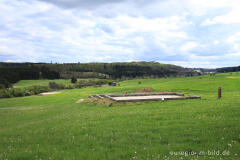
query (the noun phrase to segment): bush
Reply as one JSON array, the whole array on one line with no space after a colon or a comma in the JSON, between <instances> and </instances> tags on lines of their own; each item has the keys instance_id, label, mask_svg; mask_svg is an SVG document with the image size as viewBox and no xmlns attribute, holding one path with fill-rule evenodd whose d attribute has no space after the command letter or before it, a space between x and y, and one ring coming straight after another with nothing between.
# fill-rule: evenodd
<instances>
[{"instance_id":1,"label":"bush","mask_svg":"<svg viewBox=\"0 0 240 160\"><path fill-rule=\"evenodd\" d=\"M55 82L49 82L49 87L52 89L58 89L58 84Z\"/></svg>"},{"instance_id":2,"label":"bush","mask_svg":"<svg viewBox=\"0 0 240 160\"><path fill-rule=\"evenodd\" d=\"M32 92L26 91L25 92L25 96L29 96L33 95Z\"/></svg>"},{"instance_id":3,"label":"bush","mask_svg":"<svg viewBox=\"0 0 240 160\"><path fill-rule=\"evenodd\" d=\"M12 87L12 84L5 79L1 78L0 79L0 89L8 88Z\"/></svg>"},{"instance_id":4,"label":"bush","mask_svg":"<svg viewBox=\"0 0 240 160\"><path fill-rule=\"evenodd\" d=\"M0 87L0 98L20 97L26 96L35 95L45 92L47 92L51 90L68 89L80 88L84 87L93 86L98 87L102 85L102 84L106 84L111 81L105 80L81 80L77 82L79 83L67 85L62 84L58 84L55 82L49 82L49 87L45 86L31 86L23 89L19 88L7 88L1 89Z\"/></svg>"},{"instance_id":5,"label":"bush","mask_svg":"<svg viewBox=\"0 0 240 160\"><path fill-rule=\"evenodd\" d=\"M75 84L74 88L80 88L84 87L84 84L82 84L78 82L78 83Z\"/></svg>"},{"instance_id":6,"label":"bush","mask_svg":"<svg viewBox=\"0 0 240 160\"><path fill-rule=\"evenodd\" d=\"M13 97L13 96L9 90L10 89L0 89L0 98L9 98Z\"/></svg>"},{"instance_id":7,"label":"bush","mask_svg":"<svg viewBox=\"0 0 240 160\"><path fill-rule=\"evenodd\" d=\"M17 97L21 97L25 96L25 91L23 89L17 88L12 88L10 89L1 89L0 92L0 98L6 98Z\"/></svg>"},{"instance_id":8,"label":"bush","mask_svg":"<svg viewBox=\"0 0 240 160\"><path fill-rule=\"evenodd\" d=\"M78 82L75 86L75 88L79 88L91 86L100 86L104 84L106 84L110 81L106 80L82 80L78 81Z\"/></svg>"},{"instance_id":9,"label":"bush","mask_svg":"<svg viewBox=\"0 0 240 160\"><path fill-rule=\"evenodd\" d=\"M37 94L41 93L50 91L48 90L50 89L46 86L35 86L35 88L39 93Z\"/></svg>"},{"instance_id":10,"label":"bush","mask_svg":"<svg viewBox=\"0 0 240 160\"><path fill-rule=\"evenodd\" d=\"M5 89L5 85L1 84L0 85L0 89Z\"/></svg>"},{"instance_id":11,"label":"bush","mask_svg":"<svg viewBox=\"0 0 240 160\"><path fill-rule=\"evenodd\" d=\"M25 91L23 89L17 88L12 88L10 89L1 89L0 92L0 98L6 98L17 97L21 97L25 96Z\"/></svg>"},{"instance_id":12,"label":"bush","mask_svg":"<svg viewBox=\"0 0 240 160\"><path fill-rule=\"evenodd\" d=\"M65 84L64 89L74 89L76 87L73 85L66 85Z\"/></svg>"},{"instance_id":13,"label":"bush","mask_svg":"<svg viewBox=\"0 0 240 160\"><path fill-rule=\"evenodd\" d=\"M81 81L77 81L79 82L75 84L75 88L81 88L85 86L86 86L87 81L83 80L79 80Z\"/></svg>"},{"instance_id":14,"label":"bush","mask_svg":"<svg viewBox=\"0 0 240 160\"><path fill-rule=\"evenodd\" d=\"M94 82L98 85L108 84L107 83L109 82L106 80L101 80Z\"/></svg>"},{"instance_id":15,"label":"bush","mask_svg":"<svg viewBox=\"0 0 240 160\"><path fill-rule=\"evenodd\" d=\"M64 84L58 84L55 82L49 82L49 87L52 89L57 90L61 89L65 89L65 88Z\"/></svg>"},{"instance_id":16,"label":"bush","mask_svg":"<svg viewBox=\"0 0 240 160\"><path fill-rule=\"evenodd\" d=\"M44 92L48 92L49 90L50 89L46 86L32 86L28 88L26 88L26 92L24 92L28 95L34 95L39 94Z\"/></svg>"},{"instance_id":17,"label":"bush","mask_svg":"<svg viewBox=\"0 0 240 160\"><path fill-rule=\"evenodd\" d=\"M10 91L14 97L21 97L25 96L25 94L24 90L23 90L19 88L14 88L10 89Z\"/></svg>"},{"instance_id":18,"label":"bush","mask_svg":"<svg viewBox=\"0 0 240 160\"><path fill-rule=\"evenodd\" d=\"M77 81L78 80L74 77L71 78L71 83L76 83Z\"/></svg>"}]
</instances>

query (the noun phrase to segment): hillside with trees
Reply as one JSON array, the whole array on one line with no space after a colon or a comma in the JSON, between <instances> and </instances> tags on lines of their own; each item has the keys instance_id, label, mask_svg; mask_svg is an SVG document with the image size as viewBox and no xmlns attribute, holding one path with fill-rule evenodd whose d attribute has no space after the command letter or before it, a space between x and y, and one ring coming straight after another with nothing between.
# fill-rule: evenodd
<instances>
[{"instance_id":1,"label":"hillside with trees","mask_svg":"<svg viewBox=\"0 0 240 160\"><path fill-rule=\"evenodd\" d=\"M240 66L235 66L237 67L229 67L217 68L217 72L221 73L232 72L236 72L240 71Z\"/></svg>"},{"instance_id":2,"label":"hillside with trees","mask_svg":"<svg viewBox=\"0 0 240 160\"><path fill-rule=\"evenodd\" d=\"M39 63L5 63L1 62L0 65L0 83L2 88L5 87L5 88L10 87L12 83L15 83L20 80L50 79L69 79L73 77L78 78L89 78L112 79L137 78L151 77L156 78L168 77L187 76L191 76L198 75L198 73L190 69L184 68L179 66L167 64L163 64L156 62L140 62L106 63L67 63L61 64Z\"/></svg>"}]
</instances>

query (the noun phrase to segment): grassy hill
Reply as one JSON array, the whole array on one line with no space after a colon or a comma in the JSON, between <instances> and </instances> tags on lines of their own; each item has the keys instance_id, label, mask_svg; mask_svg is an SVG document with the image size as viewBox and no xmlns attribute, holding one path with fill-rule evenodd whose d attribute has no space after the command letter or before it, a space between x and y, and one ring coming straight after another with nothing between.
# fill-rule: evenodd
<instances>
[{"instance_id":1,"label":"grassy hill","mask_svg":"<svg viewBox=\"0 0 240 160\"><path fill-rule=\"evenodd\" d=\"M147 79L139 79L120 82L121 86L111 87L107 86L96 88L91 87L82 89L64 90L59 94L44 96L34 96L18 98L0 99L0 159L92 159L97 160L110 159L181 159L196 159L197 155L191 156L186 153L196 153L201 154L197 159L239 159L240 154L240 77L237 73L229 74L218 74L214 76L191 77L185 78ZM152 87L156 91L164 90L173 91L202 96L202 100L187 100L138 103L113 103L112 107L98 104L85 102L77 104L76 101L82 98L87 98L88 94L107 93L122 93L125 91L134 92L134 90ZM223 92L223 99L217 100L217 88L221 85ZM140 80L143 84L137 84ZM179 155L184 151L185 155ZM218 152L222 155L216 155Z\"/></svg>"},{"instance_id":2,"label":"grassy hill","mask_svg":"<svg viewBox=\"0 0 240 160\"><path fill-rule=\"evenodd\" d=\"M114 79L137 78L153 77L157 78L164 77L171 77L190 76L199 75L199 73L192 70L193 69L184 68L179 66L167 64L163 64L156 62L135 62L101 63L67 63L59 64L37 63L6 63L0 62L0 88L11 88L12 84L17 82L21 80L28 80L51 79L69 79L73 77L78 78L87 78Z\"/></svg>"}]
</instances>

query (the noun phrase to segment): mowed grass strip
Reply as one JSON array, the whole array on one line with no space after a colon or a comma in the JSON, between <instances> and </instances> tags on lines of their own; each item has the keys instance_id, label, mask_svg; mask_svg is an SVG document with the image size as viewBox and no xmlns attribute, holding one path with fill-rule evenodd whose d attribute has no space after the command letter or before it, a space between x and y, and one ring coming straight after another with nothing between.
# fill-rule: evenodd
<instances>
[{"instance_id":1,"label":"mowed grass strip","mask_svg":"<svg viewBox=\"0 0 240 160\"><path fill-rule=\"evenodd\" d=\"M60 91L62 94L42 96L34 96L18 98L0 99L0 159L100 159L168 159L191 159L195 158L202 159L240 159L240 77L236 72L230 75L236 78L229 78L230 74L219 74L215 76L208 76L181 78L153 79L142 79L123 81L120 86L113 87L105 86L97 88L92 87L86 88ZM90 103L75 103L78 99L85 98L90 94L135 92L135 90L150 87L157 91L165 90L182 92L188 95L198 95L203 96L201 100L190 100L164 101L140 103L124 103L118 104L113 102L112 107ZM172 153L179 154L180 151L189 153L202 151L207 154L198 156L182 155L171 155ZM217 99L217 88L221 85L223 92L223 99ZM228 155L214 155L214 151L222 153L228 153ZM143 84L137 84L140 80Z\"/></svg>"}]
</instances>

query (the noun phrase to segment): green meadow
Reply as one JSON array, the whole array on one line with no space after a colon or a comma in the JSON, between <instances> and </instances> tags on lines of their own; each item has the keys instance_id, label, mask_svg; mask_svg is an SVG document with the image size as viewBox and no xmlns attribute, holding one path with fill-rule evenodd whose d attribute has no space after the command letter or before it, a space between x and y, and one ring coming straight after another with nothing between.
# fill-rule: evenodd
<instances>
[{"instance_id":1,"label":"green meadow","mask_svg":"<svg viewBox=\"0 0 240 160\"><path fill-rule=\"evenodd\" d=\"M237 73L227 73L214 76L205 75L207 76L180 78L146 79L141 79L129 80L120 82L120 86L112 87L106 85L101 87L91 87L79 89L66 90L62 90L60 94L42 96L40 95L16 98L0 99L0 159L17 160L30 160L34 159L39 160L109 160L127 160L184 159L240 159L240 75ZM136 89L152 88L156 91L174 91L184 93L187 95L200 95L202 99L146 102L136 103L118 103L114 102L110 105L86 102L76 103L78 99L86 99L90 94L113 93L135 92ZM40 83L48 84L49 80L42 80L40 81L21 81L14 86L22 87ZM217 100L217 90L220 85L222 88L222 98Z\"/></svg>"},{"instance_id":2,"label":"green meadow","mask_svg":"<svg viewBox=\"0 0 240 160\"><path fill-rule=\"evenodd\" d=\"M18 82L13 85L14 88L22 88L32 86L34 85L47 86L49 85L49 82L55 82L59 84L71 85L69 84L71 84L71 80L69 79L60 79L50 80L45 79L41 80L22 80ZM80 80L91 80L89 79L77 79ZM93 80L97 80L97 78L92 78L94 79L90 79Z\"/></svg>"},{"instance_id":3,"label":"green meadow","mask_svg":"<svg viewBox=\"0 0 240 160\"><path fill-rule=\"evenodd\" d=\"M32 86L34 85L47 86L49 85L49 82L54 82L64 84L71 84L71 80L57 79L55 80L22 80L18 82L13 85L15 89L16 88L22 88Z\"/></svg>"}]
</instances>

